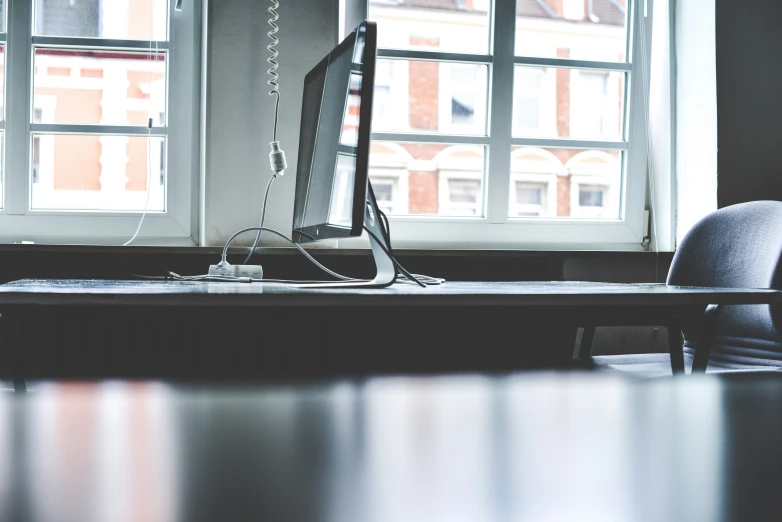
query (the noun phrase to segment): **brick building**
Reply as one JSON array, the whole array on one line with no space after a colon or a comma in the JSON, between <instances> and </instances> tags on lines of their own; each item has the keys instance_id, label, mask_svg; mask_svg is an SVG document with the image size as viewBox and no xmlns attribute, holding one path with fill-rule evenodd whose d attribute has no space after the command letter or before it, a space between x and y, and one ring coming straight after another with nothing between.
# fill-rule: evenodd
<instances>
[{"instance_id":1,"label":"brick building","mask_svg":"<svg viewBox=\"0 0 782 522\"><path fill-rule=\"evenodd\" d=\"M430 133L485 136L487 131L488 66L480 64L380 59L377 67L373 131L399 133ZM393 214L432 214L473 216L483 214L486 149L482 146L418 143L399 140L373 142L370 177L383 209ZM513 137L565 138L596 141L618 140L623 136L624 76L618 73L571 68L516 66L513 111ZM621 154L614 151L555 148L514 147L511 159L510 217L618 217L621 183ZM516 55L617 62L625 59L626 8L625 0L517 0ZM379 47L489 55L488 0L370 0L369 17L378 23Z\"/></svg>"}]
</instances>

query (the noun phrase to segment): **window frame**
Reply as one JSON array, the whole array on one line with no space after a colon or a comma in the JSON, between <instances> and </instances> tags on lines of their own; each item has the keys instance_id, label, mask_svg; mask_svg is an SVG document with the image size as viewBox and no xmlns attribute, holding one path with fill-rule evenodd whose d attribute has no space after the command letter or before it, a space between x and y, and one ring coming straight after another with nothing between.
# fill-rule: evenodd
<instances>
[{"instance_id":1,"label":"window frame","mask_svg":"<svg viewBox=\"0 0 782 522\"><path fill-rule=\"evenodd\" d=\"M516 2L512 0L494 0L489 11L490 55L399 49L378 49L378 58L485 64L489 66L488 107L488 131L486 135L469 135L373 132L371 137L377 141L434 143L452 145L463 144L488 146L487 168L484 174L485 214L477 219L440 216L391 216L394 245L399 248L514 248L643 250L645 205L647 178L647 112L645 107L649 84L648 65L650 61L653 0L628 0L626 62L614 62L561 58L544 58L532 56L516 56ZM520 138L512 136L513 118L511 111L503 110L514 103L514 68L521 65L556 68L625 72L625 101L622 116L624 135L622 140L613 141L532 137ZM620 219L548 218L509 218L511 181L511 149L518 146L622 151L622 171ZM346 20L367 18L368 1L349 2ZM340 240L340 246L350 247L359 245L355 240Z\"/></svg>"},{"instance_id":2,"label":"window frame","mask_svg":"<svg viewBox=\"0 0 782 522\"><path fill-rule=\"evenodd\" d=\"M191 246L197 244L199 201L198 197L200 169L202 57L201 50L202 26L202 1L188 1L181 11L175 11L176 0L164 0L168 7L168 41L122 40L99 38L35 36L33 30L35 0L7 0L6 97L7 103L3 203L0 215L0 242L26 241L60 243L121 244L132 236L144 211L32 210L32 152L33 132L50 133L127 136L166 136L166 204L164 212L148 211L136 244ZM167 99L166 103L167 125L148 127L106 125L32 124L34 51L36 47L112 50L133 52L164 51L166 55Z\"/></svg>"}]
</instances>

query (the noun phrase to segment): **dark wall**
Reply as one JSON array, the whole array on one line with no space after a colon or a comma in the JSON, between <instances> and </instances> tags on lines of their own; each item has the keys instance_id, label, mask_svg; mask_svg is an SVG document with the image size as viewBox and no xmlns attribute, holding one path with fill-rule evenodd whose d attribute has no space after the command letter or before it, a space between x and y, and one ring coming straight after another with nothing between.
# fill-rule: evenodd
<instances>
[{"instance_id":1,"label":"dark wall","mask_svg":"<svg viewBox=\"0 0 782 522\"><path fill-rule=\"evenodd\" d=\"M733 0L716 0L716 61L718 116L718 207L754 200L782 200L782 66L782 3L778 0L755 0L748 2Z\"/></svg>"}]
</instances>

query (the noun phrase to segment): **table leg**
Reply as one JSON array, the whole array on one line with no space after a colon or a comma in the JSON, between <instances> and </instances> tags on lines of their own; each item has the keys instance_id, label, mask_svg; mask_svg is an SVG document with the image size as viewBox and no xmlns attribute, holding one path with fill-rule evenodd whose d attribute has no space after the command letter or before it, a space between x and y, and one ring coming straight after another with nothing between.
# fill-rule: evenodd
<instances>
[{"instance_id":1,"label":"table leg","mask_svg":"<svg viewBox=\"0 0 782 522\"><path fill-rule=\"evenodd\" d=\"M684 373L683 341L681 328L679 320L674 316L669 321L667 326L668 332L668 340L672 373L675 375Z\"/></svg>"},{"instance_id":2,"label":"table leg","mask_svg":"<svg viewBox=\"0 0 782 522\"><path fill-rule=\"evenodd\" d=\"M594 338L596 328L593 326L585 326L582 333L581 342L578 349L577 358L581 360L585 359L591 356L591 350Z\"/></svg>"},{"instance_id":3,"label":"table leg","mask_svg":"<svg viewBox=\"0 0 782 522\"><path fill-rule=\"evenodd\" d=\"M26 393L26 383L24 379L22 370L23 364L23 325L19 319L4 313L0 317L0 329L2 333L0 337L2 344L2 349L5 353L10 369L9 376L11 377L15 393Z\"/></svg>"}]
</instances>

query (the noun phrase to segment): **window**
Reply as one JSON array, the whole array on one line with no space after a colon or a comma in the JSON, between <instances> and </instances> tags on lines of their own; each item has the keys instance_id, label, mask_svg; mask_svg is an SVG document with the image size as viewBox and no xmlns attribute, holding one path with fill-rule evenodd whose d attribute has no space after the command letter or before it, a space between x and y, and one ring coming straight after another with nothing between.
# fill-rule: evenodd
<instances>
[{"instance_id":1,"label":"window","mask_svg":"<svg viewBox=\"0 0 782 522\"><path fill-rule=\"evenodd\" d=\"M527 0L482 2L411 0L368 0L365 16L378 24L380 58L404 68L402 101L405 120L373 126L373 143L393 145L405 151L408 188L407 213L393 216L394 244L414 246L548 245L599 244L615 248L641 249L646 181L646 148L642 75L639 65L648 61L648 46L641 46L639 34L648 33L650 18L639 16L640 1ZM382 99L386 86L378 87ZM598 194L589 187L602 187Z\"/></svg>"},{"instance_id":2,"label":"window","mask_svg":"<svg viewBox=\"0 0 782 522\"><path fill-rule=\"evenodd\" d=\"M574 156L566 165L566 169L570 183L569 191L571 195L570 201L571 215L575 217L599 219L604 218L613 218L619 214L619 190L621 174L621 167L618 154L600 151L587 151Z\"/></svg>"},{"instance_id":3,"label":"window","mask_svg":"<svg viewBox=\"0 0 782 522\"><path fill-rule=\"evenodd\" d=\"M585 185L581 185L579 188L579 206L584 207L598 207L602 208L604 205L605 186Z\"/></svg>"},{"instance_id":4,"label":"window","mask_svg":"<svg viewBox=\"0 0 782 522\"><path fill-rule=\"evenodd\" d=\"M522 134L539 135L553 134L556 111L556 101L552 95L553 91L550 87L551 70L541 67L517 67L513 84L513 135L517 136Z\"/></svg>"},{"instance_id":5,"label":"window","mask_svg":"<svg viewBox=\"0 0 782 522\"><path fill-rule=\"evenodd\" d=\"M193 244L191 226L198 169L200 42L196 40L201 16L200 1L188 2L181 11L174 13L172 0L4 0L10 17L8 35L0 34L5 67L9 113L3 127L9 152L3 156L4 175L0 220L6 241L41 237L60 242L83 241L114 244L132 235L143 212L148 211L139 239L170 244Z\"/></svg>"},{"instance_id":6,"label":"window","mask_svg":"<svg viewBox=\"0 0 782 522\"><path fill-rule=\"evenodd\" d=\"M394 203L395 199L398 199L398 184L396 179L392 178L374 176L370 178L379 209L387 214L394 214Z\"/></svg>"},{"instance_id":7,"label":"window","mask_svg":"<svg viewBox=\"0 0 782 522\"><path fill-rule=\"evenodd\" d=\"M389 143L376 143L371 144L371 162L369 176L380 209L388 215L403 215L408 213L408 203L409 199L408 190L409 167L412 160L411 156L400 146Z\"/></svg>"},{"instance_id":8,"label":"window","mask_svg":"<svg viewBox=\"0 0 782 522\"><path fill-rule=\"evenodd\" d=\"M444 132L467 133L484 132L485 127L486 85L486 66L463 64L440 64L439 84L441 89L439 112L441 116L439 130Z\"/></svg>"},{"instance_id":9,"label":"window","mask_svg":"<svg viewBox=\"0 0 782 522\"><path fill-rule=\"evenodd\" d=\"M546 215L546 208L545 208L547 185L543 184L535 184L516 181L513 193L514 200L513 203L513 212L516 217L537 217Z\"/></svg>"},{"instance_id":10,"label":"window","mask_svg":"<svg viewBox=\"0 0 782 522\"><path fill-rule=\"evenodd\" d=\"M450 177L446 183L446 214L465 216L473 216L478 214L480 194L480 181L472 179L461 179Z\"/></svg>"}]
</instances>

